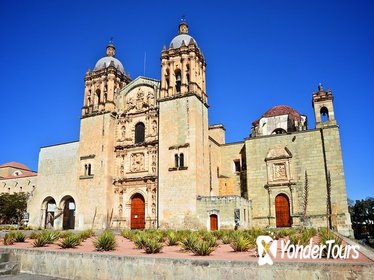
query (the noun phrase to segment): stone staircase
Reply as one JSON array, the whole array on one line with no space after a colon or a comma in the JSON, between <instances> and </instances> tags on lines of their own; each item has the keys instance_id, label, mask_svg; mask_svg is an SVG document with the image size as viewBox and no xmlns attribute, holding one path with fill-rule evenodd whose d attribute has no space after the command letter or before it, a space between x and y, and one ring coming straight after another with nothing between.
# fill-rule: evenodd
<instances>
[{"instance_id":1,"label":"stone staircase","mask_svg":"<svg viewBox=\"0 0 374 280\"><path fill-rule=\"evenodd\" d=\"M20 272L20 265L13 254L9 252L1 251L0 252L0 280L3 276L16 275Z\"/></svg>"}]
</instances>

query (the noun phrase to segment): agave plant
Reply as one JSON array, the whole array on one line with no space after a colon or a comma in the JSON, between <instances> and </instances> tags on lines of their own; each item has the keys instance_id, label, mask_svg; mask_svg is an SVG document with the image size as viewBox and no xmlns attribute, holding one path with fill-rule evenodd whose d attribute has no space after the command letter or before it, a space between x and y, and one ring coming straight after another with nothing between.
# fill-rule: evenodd
<instances>
[{"instance_id":1,"label":"agave plant","mask_svg":"<svg viewBox=\"0 0 374 280\"><path fill-rule=\"evenodd\" d=\"M20 230L16 230L16 231L11 232L11 234L13 237L15 242L24 242L26 238L25 234L21 231Z\"/></svg>"},{"instance_id":2,"label":"agave plant","mask_svg":"<svg viewBox=\"0 0 374 280\"><path fill-rule=\"evenodd\" d=\"M182 248L187 251L191 251L195 248L194 247L198 240L198 235L195 233L190 233L186 238L182 240Z\"/></svg>"},{"instance_id":3,"label":"agave plant","mask_svg":"<svg viewBox=\"0 0 374 280\"><path fill-rule=\"evenodd\" d=\"M159 253L163 247L163 244L159 242L155 239L151 238L147 238L145 242L144 247L143 247L146 253L148 254L152 254Z\"/></svg>"},{"instance_id":4,"label":"agave plant","mask_svg":"<svg viewBox=\"0 0 374 280\"><path fill-rule=\"evenodd\" d=\"M82 238L78 235L74 235L68 235L64 238L63 239L58 245L62 248L74 248L80 245L81 239Z\"/></svg>"},{"instance_id":5,"label":"agave plant","mask_svg":"<svg viewBox=\"0 0 374 280\"><path fill-rule=\"evenodd\" d=\"M237 252L243 252L247 251L251 248L255 247L254 243L249 239L248 239L245 237L240 235L235 237L230 245L236 253Z\"/></svg>"},{"instance_id":6,"label":"agave plant","mask_svg":"<svg viewBox=\"0 0 374 280\"><path fill-rule=\"evenodd\" d=\"M207 256L211 254L214 250L215 248L211 246L209 242L202 240L197 240L197 241L194 245L191 251L196 255L201 256Z\"/></svg>"},{"instance_id":7,"label":"agave plant","mask_svg":"<svg viewBox=\"0 0 374 280\"><path fill-rule=\"evenodd\" d=\"M3 241L4 245L10 245L14 244L14 238L12 234L6 233L8 234L5 234Z\"/></svg>"},{"instance_id":8,"label":"agave plant","mask_svg":"<svg viewBox=\"0 0 374 280\"><path fill-rule=\"evenodd\" d=\"M110 251L115 249L117 245L116 242L114 234L110 231L105 230L100 236L99 234L98 238L94 241L94 245L97 251Z\"/></svg>"},{"instance_id":9,"label":"agave plant","mask_svg":"<svg viewBox=\"0 0 374 280\"><path fill-rule=\"evenodd\" d=\"M174 231L170 231L167 235L167 245L169 246L173 246L177 245L179 240L178 241L178 236Z\"/></svg>"},{"instance_id":10,"label":"agave plant","mask_svg":"<svg viewBox=\"0 0 374 280\"><path fill-rule=\"evenodd\" d=\"M41 234L38 238L34 239L33 243L33 247L44 247L48 244L49 244L48 240L43 236Z\"/></svg>"}]
</instances>

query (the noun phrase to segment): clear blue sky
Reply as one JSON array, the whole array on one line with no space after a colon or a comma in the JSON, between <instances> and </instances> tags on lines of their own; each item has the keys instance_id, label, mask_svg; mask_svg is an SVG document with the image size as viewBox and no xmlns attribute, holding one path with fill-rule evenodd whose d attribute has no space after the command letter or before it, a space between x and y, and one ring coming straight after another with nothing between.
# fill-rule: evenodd
<instances>
[{"instance_id":1,"label":"clear blue sky","mask_svg":"<svg viewBox=\"0 0 374 280\"><path fill-rule=\"evenodd\" d=\"M341 129L341 138L348 195L352 200L374 195L373 187L374 129L373 125L374 63L374 1L368 1L236 1L217 1L207 4L201 1L2 1L0 5L0 92L1 112L0 163L17 160L37 171L39 148L43 146L77 140L79 136L80 112L83 101L84 75L104 53L107 42L113 36L117 51L117 55L133 78L143 74L143 53L147 52L146 75L158 79L160 75L160 52L163 45L167 45L176 33L181 15L185 15L190 28L190 34L195 37L207 60L207 88L210 106L210 123L223 123L227 128L227 142L239 141L249 135L251 123L273 105L283 104L290 105L309 117L309 127L314 129L314 118L311 102L312 93L320 82L327 88L331 88L335 97L335 114Z\"/></svg>"}]
</instances>

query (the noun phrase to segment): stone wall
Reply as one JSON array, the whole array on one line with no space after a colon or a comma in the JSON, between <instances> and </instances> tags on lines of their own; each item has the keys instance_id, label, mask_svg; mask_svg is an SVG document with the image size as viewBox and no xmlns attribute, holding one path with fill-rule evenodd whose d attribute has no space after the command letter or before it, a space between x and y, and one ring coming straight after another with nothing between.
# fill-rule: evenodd
<instances>
[{"instance_id":1,"label":"stone wall","mask_svg":"<svg viewBox=\"0 0 374 280\"><path fill-rule=\"evenodd\" d=\"M81 253L54 251L22 249L4 249L14 253L21 263L21 272L70 279L98 279L102 280L109 279L114 280L119 279L123 280L128 279L225 279L314 279L324 280L331 279L354 279L367 280L372 279L374 268L372 264L351 263L287 262L277 262L270 266L266 265L260 267L256 261L221 260L185 259L166 258L149 256L137 257L111 255L100 253Z\"/></svg>"},{"instance_id":2,"label":"stone wall","mask_svg":"<svg viewBox=\"0 0 374 280\"><path fill-rule=\"evenodd\" d=\"M46 199L54 199L58 208L62 207L64 197L69 196L75 199L78 210L80 206L80 202L77 198L76 188L77 157L79 142L70 143L52 146L41 148L39 156L38 177L37 186L30 199L28 205L28 211L30 215L29 220L30 218L29 225L36 227L44 227L45 223ZM56 220L55 225L56 229L62 229L62 217ZM60 210L56 209L55 214L56 216Z\"/></svg>"},{"instance_id":3,"label":"stone wall","mask_svg":"<svg viewBox=\"0 0 374 280\"><path fill-rule=\"evenodd\" d=\"M248 194L253 203L253 226L258 227L276 227L275 210L275 197L282 193L288 195L293 226L301 225L300 217L303 211L303 189L305 182L305 171L308 175L309 189L309 196L307 208L307 215L310 219L311 226L318 227L326 227L326 204L327 198L324 156L320 130L307 130L309 131L263 137L248 138L245 143L246 147L247 167ZM332 189L331 193L334 219L333 226L341 233L347 235L351 234L350 221L347 204L346 192L338 126L323 129L327 168L330 172ZM275 174L272 164L282 164L286 166ZM276 174L280 178L273 178Z\"/></svg>"},{"instance_id":4,"label":"stone wall","mask_svg":"<svg viewBox=\"0 0 374 280\"><path fill-rule=\"evenodd\" d=\"M197 209L200 221L205 225L208 230L210 229L210 215L214 214L218 216L218 229L234 229L236 224L234 214L235 209L239 209L239 228L251 228L251 203L246 199L239 196L210 196L208 197L198 197L197 202Z\"/></svg>"}]
</instances>

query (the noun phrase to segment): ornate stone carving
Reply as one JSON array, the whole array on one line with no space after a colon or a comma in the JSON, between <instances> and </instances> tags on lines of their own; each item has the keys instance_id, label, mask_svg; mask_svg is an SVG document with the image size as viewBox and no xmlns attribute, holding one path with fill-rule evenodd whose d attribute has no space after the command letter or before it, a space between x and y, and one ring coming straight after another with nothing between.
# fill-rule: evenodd
<instances>
[{"instance_id":1,"label":"ornate stone carving","mask_svg":"<svg viewBox=\"0 0 374 280\"><path fill-rule=\"evenodd\" d=\"M132 172L136 172L143 171L144 169L144 153L135 153L131 155L131 170Z\"/></svg>"},{"instance_id":2,"label":"ornate stone carving","mask_svg":"<svg viewBox=\"0 0 374 280\"><path fill-rule=\"evenodd\" d=\"M157 122L154 120L152 123L152 135L157 135Z\"/></svg>"},{"instance_id":3,"label":"ornate stone carving","mask_svg":"<svg viewBox=\"0 0 374 280\"><path fill-rule=\"evenodd\" d=\"M287 179L287 176L285 163L275 163L273 166L273 170L274 180L282 180Z\"/></svg>"}]
</instances>

